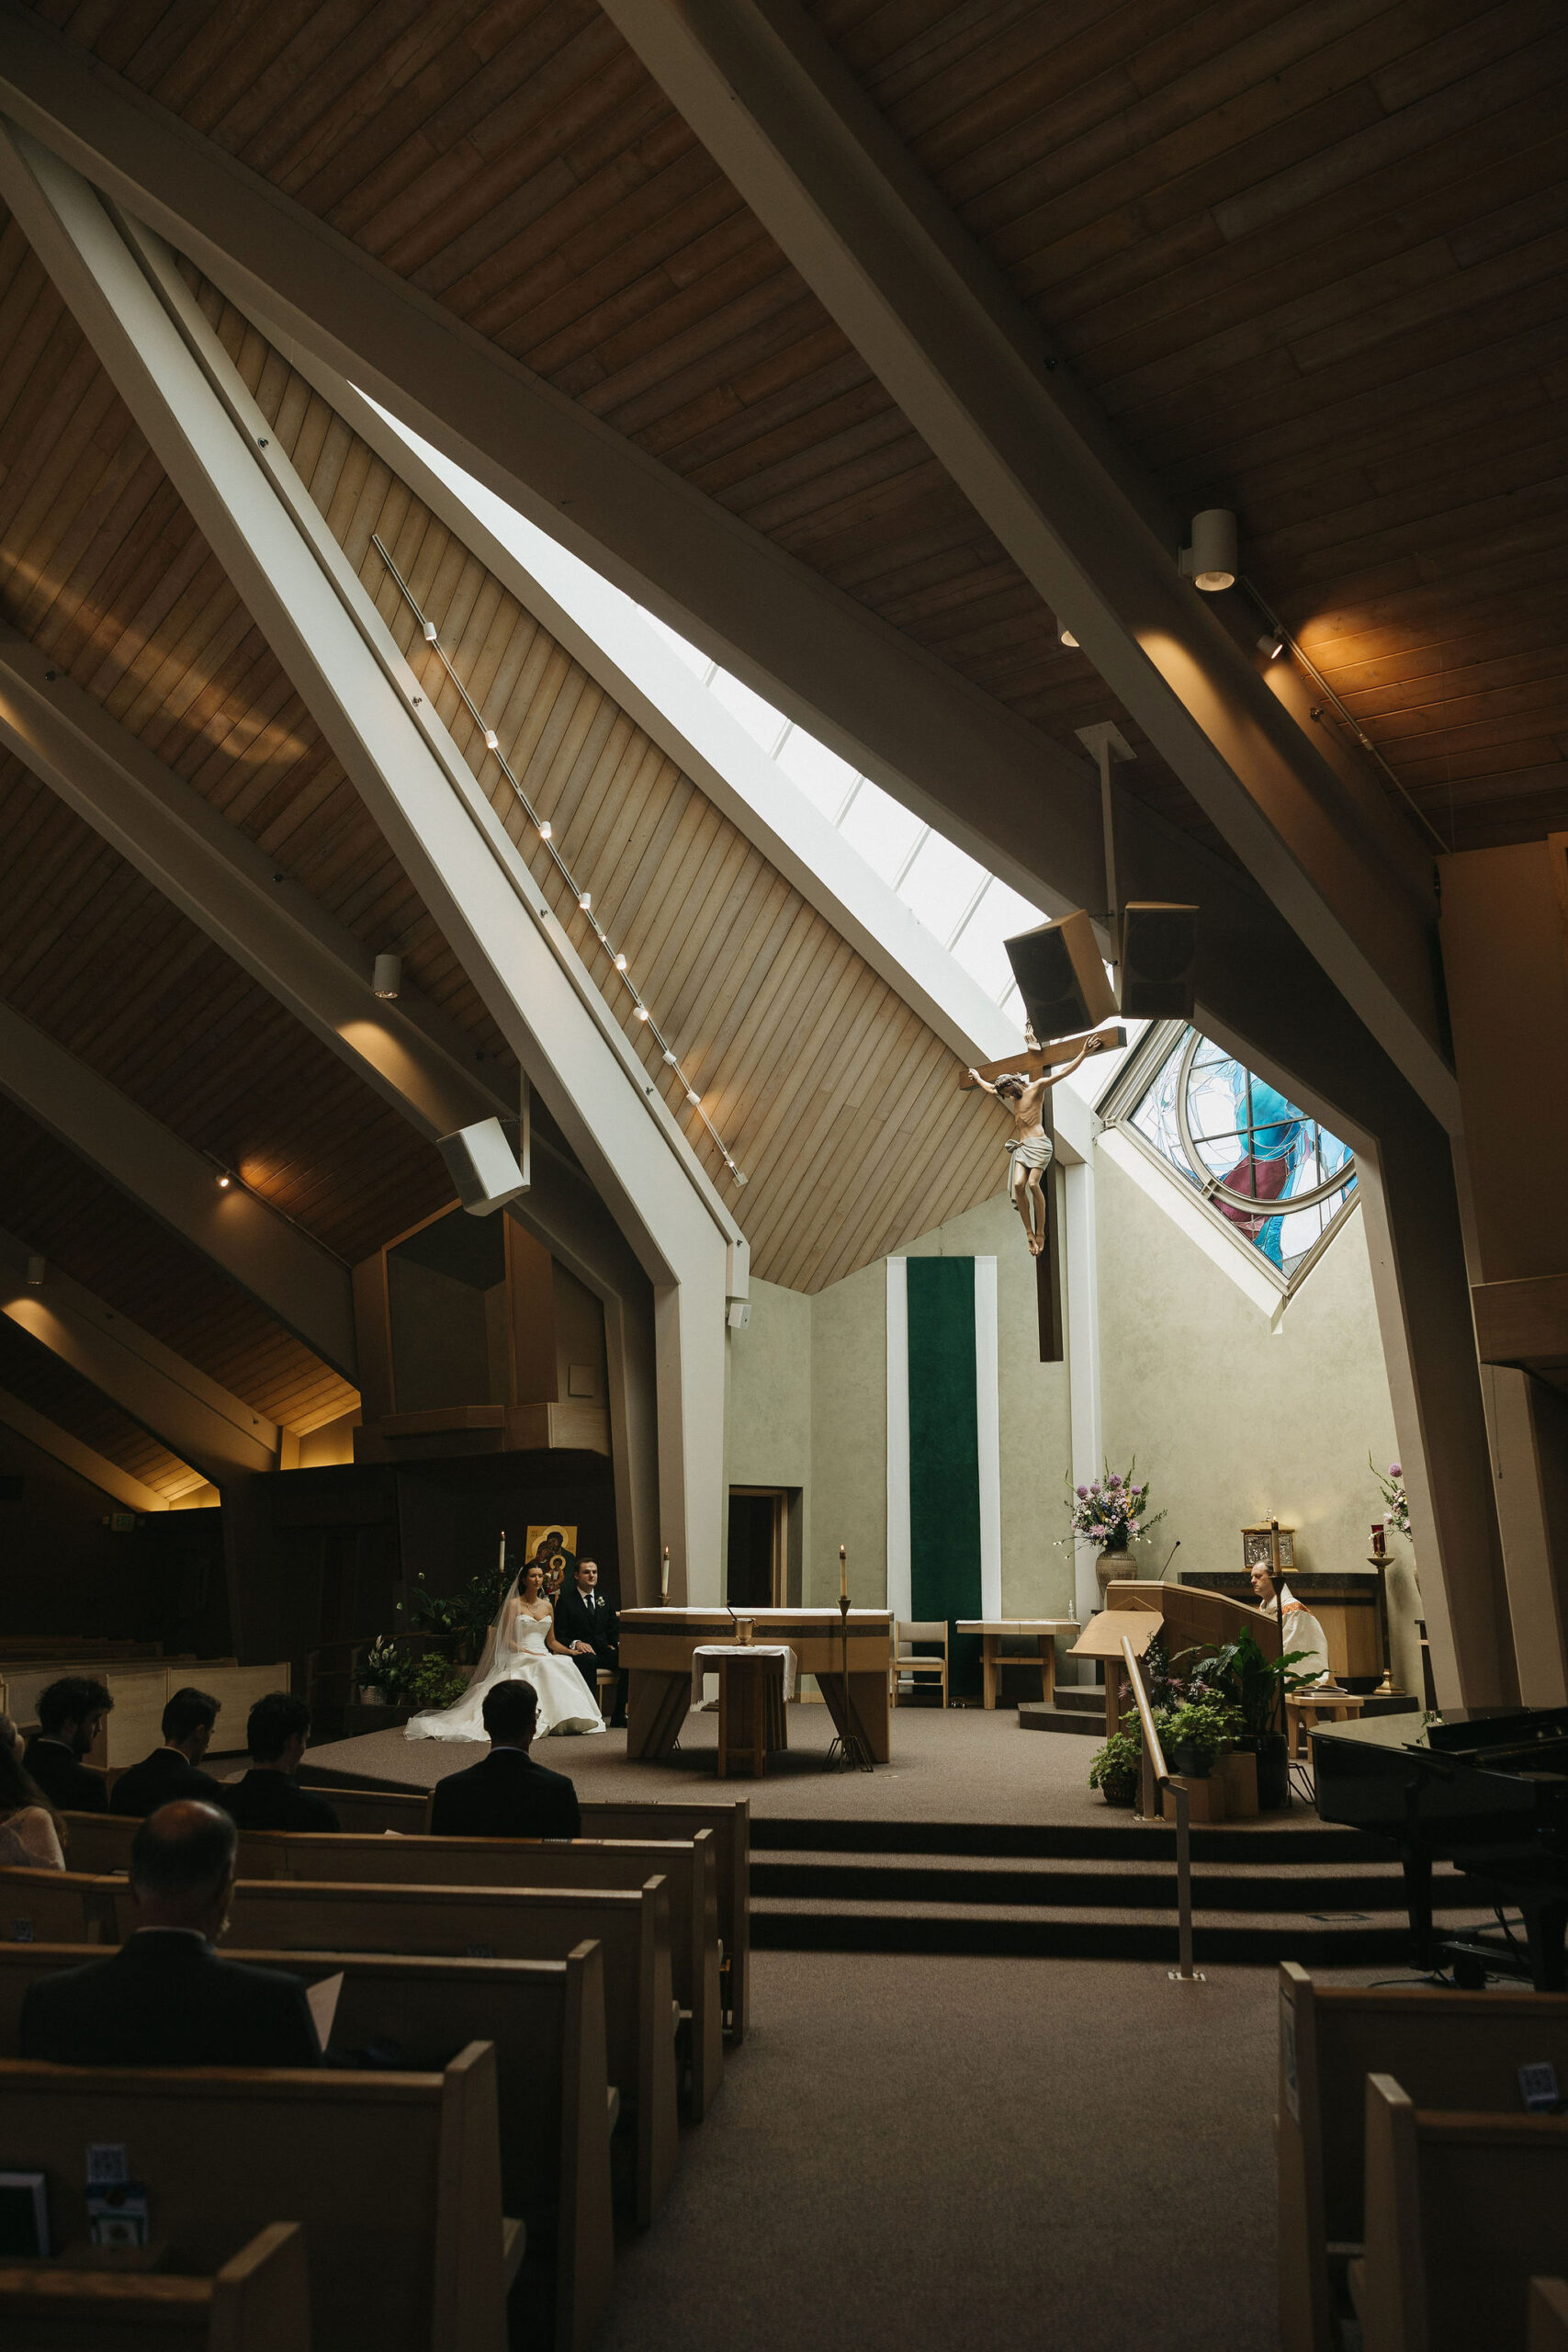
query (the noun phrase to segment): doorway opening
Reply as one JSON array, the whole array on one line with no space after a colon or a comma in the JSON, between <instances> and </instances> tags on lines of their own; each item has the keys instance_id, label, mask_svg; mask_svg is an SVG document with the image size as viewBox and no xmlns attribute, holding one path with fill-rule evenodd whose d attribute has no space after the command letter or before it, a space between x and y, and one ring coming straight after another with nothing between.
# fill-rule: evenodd
<instances>
[{"instance_id":1,"label":"doorway opening","mask_svg":"<svg viewBox=\"0 0 1568 2352\"><path fill-rule=\"evenodd\" d=\"M728 1535L726 1596L728 1607L760 1609L785 1606L788 1600L788 1566L789 1492L783 1488L731 1487L728 1498Z\"/></svg>"}]
</instances>

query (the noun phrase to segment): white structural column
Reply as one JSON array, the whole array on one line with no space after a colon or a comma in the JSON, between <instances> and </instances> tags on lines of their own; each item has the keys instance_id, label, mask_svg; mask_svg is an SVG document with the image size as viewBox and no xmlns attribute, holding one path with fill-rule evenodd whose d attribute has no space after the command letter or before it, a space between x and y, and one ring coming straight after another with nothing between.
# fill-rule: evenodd
<instances>
[{"instance_id":1,"label":"white structural column","mask_svg":"<svg viewBox=\"0 0 1568 2352\"><path fill-rule=\"evenodd\" d=\"M71 1279L51 1269L39 1287L27 1282L28 1247L11 1234L0 1233L0 1313L109 1397L167 1448L215 1484L233 1476L276 1469L280 1437L279 1427Z\"/></svg>"},{"instance_id":2,"label":"white structural column","mask_svg":"<svg viewBox=\"0 0 1568 2352\"><path fill-rule=\"evenodd\" d=\"M171 1508L166 1498L76 1438L7 1389L0 1388L0 1423L128 1510L141 1513L163 1512Z\"/></svg>"},{"instance_id":3,"label":"white structural column","mask_svg":"<svg viewBox=\"0 0 1568 2352\"><path fill-rule=\"evenodd\" d=\"M722 1554L723 1340L726 1291L745 1288L744 1243L674 1119L602 1002L524 862L406 665L172 265L141 232L134 254L94 191L54 157L15 132L0 140L0 187L169 474L321 727L653 1282L656 1300L661 1532L690 1598L717 1598Z\"/></svg>"},{"instance_id":4,"label":"white structural column","mask_svg":"<svg viewBox=\"0 0 1568 2352\"><path fill-rule=\"evenodd\" d=\"M1435 973L1436 889L1428 861L1373 785L1359 793L1315 748L1177 567L1184 528L1134 470L1085 397L1054 369L1034 322L919 171L880 113L797 0L605 0L607 13L969 499L1359 1013L1438 1115L1457 1125L1457 1089L1444 1050Z\"/></svg>"},{"instance_id":5,"label":"white structural column","mask_svg":"<svg viewBox=\"0 0 1568 2352\"><path fill-rule=\"evenodd\" d=\"M315 1353L352 1383L358 1378L350 1275L345 1266L237 1182L220 1191L213 1164L17 1013L0 1003L0 1089L41 1125L230 1277Z\"/></svg>"}]
</instances>

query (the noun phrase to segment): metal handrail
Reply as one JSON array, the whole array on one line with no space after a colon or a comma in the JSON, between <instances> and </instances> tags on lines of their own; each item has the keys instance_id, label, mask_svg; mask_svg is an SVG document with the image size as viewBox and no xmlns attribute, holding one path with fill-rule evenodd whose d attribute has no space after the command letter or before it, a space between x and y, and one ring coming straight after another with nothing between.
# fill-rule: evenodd
<instances>
[{"instance_id":1,"label":"metal handrail","mask_svg":"<svg viewBox=\"0 0 1568 2352\"><path fill-rule=\"evenodd\" d=\"M1129 1636L1122 1636L1122 1651L1142 1730L1144 1797L1146 1813L1153 1816L1153 1790L1156 1786L1168 1792L1174 1804L1176 1831L1179 1965L1170 1974L1171 1981L1188 1983L1205 1981L1194 1967L1188 1792L1169 1771L1138 1663Z\"/></svg>"}]
</instances>

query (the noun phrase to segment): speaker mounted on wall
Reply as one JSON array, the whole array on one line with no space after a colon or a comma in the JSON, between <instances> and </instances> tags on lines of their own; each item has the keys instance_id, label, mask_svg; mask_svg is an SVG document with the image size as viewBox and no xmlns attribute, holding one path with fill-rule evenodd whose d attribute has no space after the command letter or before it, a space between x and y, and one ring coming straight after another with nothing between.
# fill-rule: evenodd
<instances>
[{"instance_id":1,"label":"speaker mounted on wall","mask_svg":"<svg viewBox=\"0 0 1568 2352\"><path fill-rule=\"evenodd\" d=\"M1124 1018L1191 1021L1193 1015L1199 908L1190 904L1128 901L1122 911L1120 978L1120 1011Z\"/></svg>"},{"instance_id":2,"label":"speaker mounted on wall","mask_svg":"<svg viewBox=\"0 0 1568 2352\"><path fill-rule=\"evenodd\" d=\"M1004 944L1034 1035L1042 1043L1096 1028L1117 1014L1117 1006L1088 913L1078 910L1063 918L1006 940Z\"/></svg>"},{"instance_id":3,"label":"speaker mounted on wall","mask_svg":"<svg viewBox=\"0 0 1568 2352\"><path fill-rule=\"evenodd\" d=\"M528 1188L528 1181L498 1118L489 1118L437 1139L437 1146L464 1210L474 1216L487 1216Z\"/></svg>"}]
</instances>

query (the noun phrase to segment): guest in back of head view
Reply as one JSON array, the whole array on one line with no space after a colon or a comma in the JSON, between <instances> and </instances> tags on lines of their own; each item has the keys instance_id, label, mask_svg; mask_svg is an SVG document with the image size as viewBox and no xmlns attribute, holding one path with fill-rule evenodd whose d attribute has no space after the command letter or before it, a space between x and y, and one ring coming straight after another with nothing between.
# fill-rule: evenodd
<instances>
[{"instance_id":1,"label":"guest in back of head view","mask_svg":"<svg viewBox=\"0 0 1568 2352\"><path fill-rule=\"evenodd\" d=\"M0 1713L0 1867L63 1868L63 1826L47 1798L23 1766L21 1739L10 1716Z\"/></svg>"},{"instance_id":2,"label":"guest in back of head view","mask_svg":"<svg viewBox=\"0 0 1568 2352\"><path fill-rule=\"evenodd\" d=\"M28 1741L23 1758L24 1767L52 1804L62 1811L106 1811L108 1804L106 1777L81 1761L94 1747L103 1720L115 1702L105 1683L95 1678L68 1676L52 1682L39 1694L37 1704L39 1731Z\"/></svg>"},{"instance_id":3,"label":"guest in back of head view","mask_svg":"<svg viewBox=\"0 0 1568 2352\"><path fill-rule=\"evenodd\" d=\"M237 1831L228 1815L207 1804L184 1799L164 1806L141 1824L132 1845L130 1873L135 1917L134 1931L110 1959L33 1983L24 1997L17 2041L21 2057L76 2065L186 2065L304 2067L320 2064L320 2045L301 1980L285 1973L224 1961L213 1948L226 1928L237 1853Z\"/></svg>"},{"instance_id":4,"label":"guest in back of head view","mask_svg":"<svg viewBox=\"0 0 1568 2352\"><path fill-rule=\"evenodd\" d=\"M220 1709L219 1700L189 1685L175 1692L164 1706L161 1719L162 1745L141 1762L119 1775L110 1796L110 1809L117 1814L142 1817L164 1804L182 1797L221 1803L220 1782L198 1768L208 1747Z\"/></svg>"},{"instance_id":5,"label":"guest in back of head view","mask_svg":"<svg viewBox=\"0 0 1568 2352\"><path fill-rule=\"evenodd\" d=\"M537 1723L538 1695L531 1683L504 1680L489 1689L482 1702L483 1726L491 1742L491 1755L468 1770L449 1775L435 1785L430 1823L432 1834L571 1839L581 1835L581 1813L572 1781L535 1762L528 1752Z\"/></svg>"},{"instance_id":6,"label":"guest in back of head view","mask_svg":"<svg viewBox=\"0 0 1568 2352\"><path fill-rule=\"evenodd\" d=\"M336 1813L324 1798L299 1787L295 1777L303 1757L310 1731L310 1711L304 1700L288 1692L273 1692L256 1701L248 1713L246 1741L253 1767L238 1782L221 1784L219 1800L243 1830L338 1831L340 1826Z\"/></svg>"}]
</instances>

